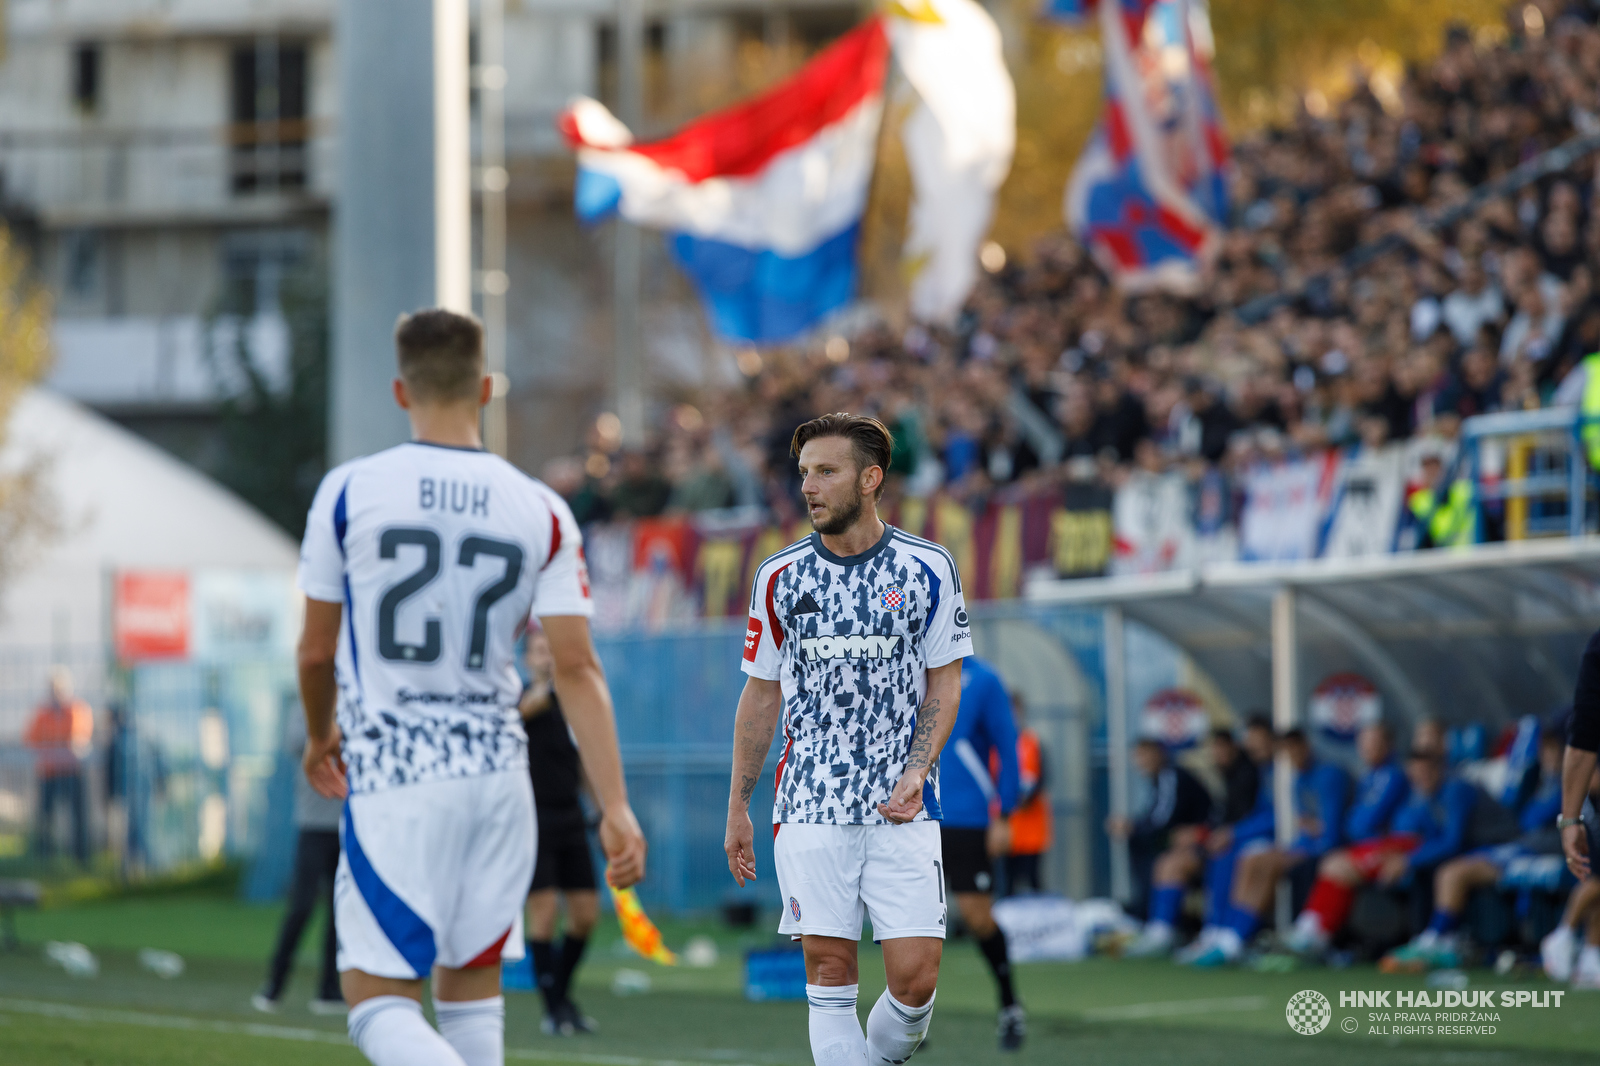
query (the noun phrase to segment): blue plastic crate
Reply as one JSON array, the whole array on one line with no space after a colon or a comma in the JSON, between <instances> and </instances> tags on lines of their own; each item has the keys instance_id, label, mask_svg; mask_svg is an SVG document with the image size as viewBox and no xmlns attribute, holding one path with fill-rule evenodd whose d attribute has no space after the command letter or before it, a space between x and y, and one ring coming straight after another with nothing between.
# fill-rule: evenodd
<instances>
[{"instance_id":1,"label":"blue plastic crate","mask_svg":"<svg viewBox=\"0 0 1600 1066\"><path fill-rule=\"evenodd\" d=\"M782 948L747 952L745 958L745 995L749 1001L805 1000L806 996L806 976L803 951L798 948Z\"/></svg>"}]
</instances>

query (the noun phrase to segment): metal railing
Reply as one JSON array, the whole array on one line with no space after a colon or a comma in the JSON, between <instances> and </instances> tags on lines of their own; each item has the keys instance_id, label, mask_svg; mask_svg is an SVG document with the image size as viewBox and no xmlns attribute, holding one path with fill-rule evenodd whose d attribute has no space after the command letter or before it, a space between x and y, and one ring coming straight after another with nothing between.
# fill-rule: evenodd
<instances>
[{"instance_id":1,"label":"metal railing","mask_svg":"<svg viewBox=\"0 0 1600 1066\"><path fill-rule=\"evenodd\" d=\"M1557 407L1526 411L1503 412L1472 417L1462 421L1460 450L1456 464L1457 471L1473 483L1476 502L1477 542L1483 542L1486 504L1504 507L1505 540L1517 540L1551 536L1582 536L1588 529L1590 469L1581 434L1586 423L1576 407Z\"/></svg>"}]
</instances>

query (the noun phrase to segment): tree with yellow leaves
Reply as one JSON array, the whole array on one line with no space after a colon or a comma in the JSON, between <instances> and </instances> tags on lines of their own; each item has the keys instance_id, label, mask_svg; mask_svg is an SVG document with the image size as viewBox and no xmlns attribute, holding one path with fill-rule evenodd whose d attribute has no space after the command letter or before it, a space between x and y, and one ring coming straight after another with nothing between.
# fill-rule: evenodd
<instances>
[{"instance_id":1,"label":"tree with yellow leaves","mask_svg":"<svg viewBox=\"0 0 1600 1066\"><path fill-rule=\"evenodd\" d=\"M23 392L40 380L52 360L49 332L51 305L48 292L30 277L27 255L7 229L0 227L0 447L4 447L12 409ZM50 461L48 455L28 455L0 469L0 589L26 563L34 548L58 527L56 502L46 482Z\"/></svg>"}]
</instances>

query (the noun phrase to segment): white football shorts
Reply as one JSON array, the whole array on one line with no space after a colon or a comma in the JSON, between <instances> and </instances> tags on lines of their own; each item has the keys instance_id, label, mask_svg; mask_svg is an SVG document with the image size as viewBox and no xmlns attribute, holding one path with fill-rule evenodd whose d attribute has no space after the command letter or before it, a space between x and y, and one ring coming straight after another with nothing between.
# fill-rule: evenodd
<instances>
[{"instance_id":1,"label":"white football shorts","mask_svg":"<svg viewBox=\"0 0 1600 1066\"><path fill-rule=\"evenodd\" d=\"M871 919L875 941L909 937L945 937L946 910L941 842L938 821L928 820L900 825L844 825L789 823L778 825L773 849L784 909L778 932L792 936L813 935L859 940L865 913Z\"/></svg>"},{"instance_id":2,"label":"white football shorts","mask_svg":"<svg viewBox=\"0 0 1600 1066\"><path fill-rule=\"evenodd\" d=\"M411 784L351 796L346 802L341 830L342 849L335 882L335 913L338 944L337 968L402 979L425 978L435 965L452 968L498 965L501 959L520 959L523 954L522 914L534 869L537 830L530 777L525 767L488 774Z\"/></svg>"}]
</instances>

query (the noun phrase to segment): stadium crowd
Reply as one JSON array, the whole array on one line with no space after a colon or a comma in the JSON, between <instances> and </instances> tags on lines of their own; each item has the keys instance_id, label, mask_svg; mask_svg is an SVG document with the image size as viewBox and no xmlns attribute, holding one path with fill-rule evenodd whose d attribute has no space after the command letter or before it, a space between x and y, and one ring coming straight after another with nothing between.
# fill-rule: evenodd
<instances>
[{"instance_id":1,"label":"stadium crowd","mask_svg":"<svg viewBox=\"0 0 1600 1066\"><path fill-rule=\"evenodd\" d=\"M1589 4L1539 0L1510 7L1503 37L1452 28L1438 57L1394 84L1373 77L1336 104L1311 96L1294 122L1235 143L1231 224L1194 295L1130 294L1112 283L1083 247L1063 231L1041 238L1026 262L1008 262L991 247L984 275L953 330L874 327L803 350L740 353L743 385L706 394L672 410L650 448L625 453L615 420L597 422L584 455L558 461L545 472L586 522L754 505L782 523L799 517L788 444L794 425L820 411L851 410L878 414L897 438L891 493L943 493L970 503L1055 490L1069 479L1119 486L1137 471L1182 471L1190 481L1192 506L1240 506L1241 474L1253 464L1319 452L1428 438L1427 451L1448 457L1465 416L1579 401L1582 358L1600 347L1600 222L1592 157L1435 231L1423 221L1542 152L1600 127L1600 12ZM1339 269L1340 256L1388 235L1401 237L1401 248L1348 273ZM1298 294L1265 314L1241 314L1254 299L1282 293ZM1198 486L1219 479L1232 491L1206 494Z\"/></svg>"},{"instance_id":2,"label":"stadium crowd","mask_svg":"<svg viewBox=\"0 0 1600 1066\"><path fill-rule=\"evenodd\" d=\"M1492 739L1479 728L1448 730L1435 719L1417 723L1404 746L1383 722L1369 722L1356 737L1353 774L1338 759L1320 757L1308 735L1297 729L1275 736L1265 716L1251 717L1240 736L1227 729L1214 730L1205 747L1178 759L1159 740L1141 739L1134 754L1148 797L1136 819L1112 819L1106 828L1127 842L1135 881L1134 910L1145 924L1124 952L1133 957L1173 956L1179 963L1206 968L1248 962L1268 969L1323 962L1346 965L1365 956L1388 972L1423 972L1497 960L1507 950L1510 969L1521 947L1537 947L1542 967L1552 979L1600 990L1600 880L1577 881L1565 863L1557 823L1568 710L1544 720L1528 717ZM1290 833L1277 833L1272 784L1279 754L1293 766L1297 824ZM1280 934L1271 932L1277 885L1288 879L1295 922ZM1587 815L1600 786L1596 773ZM1197 934L1180 948L1185 930Z\"/></svg>"}]
</instances>

